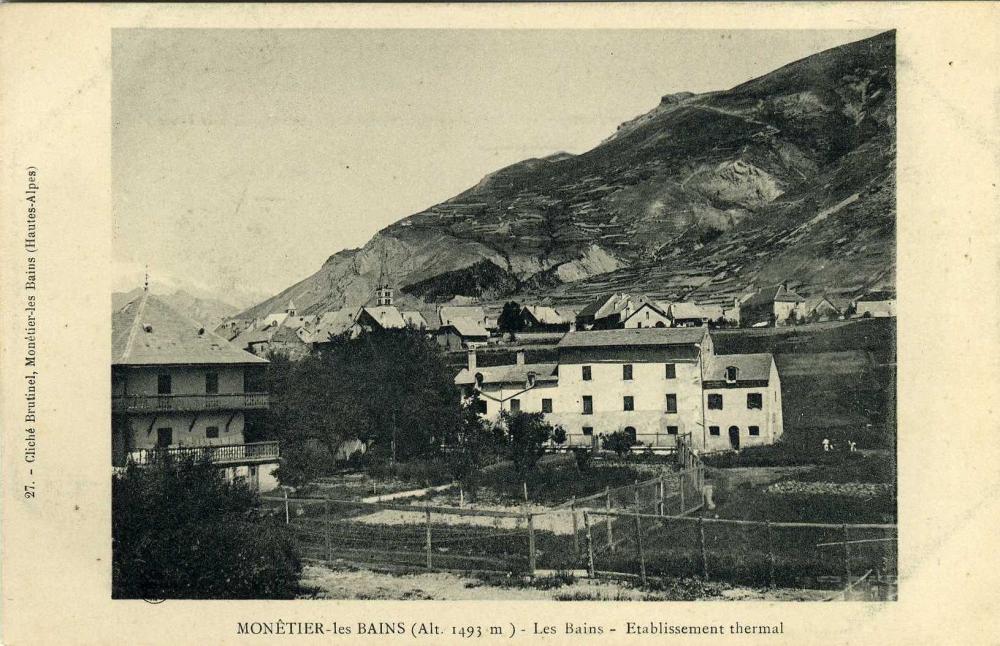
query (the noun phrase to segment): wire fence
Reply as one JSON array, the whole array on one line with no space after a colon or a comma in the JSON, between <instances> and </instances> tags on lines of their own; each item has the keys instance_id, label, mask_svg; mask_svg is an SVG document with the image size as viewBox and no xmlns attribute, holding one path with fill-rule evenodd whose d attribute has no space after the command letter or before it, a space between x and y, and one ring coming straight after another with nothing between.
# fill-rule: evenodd
<instances>
[{"instance_id":1,"label":"wire fence","mask_svg":"<svg viewBox=\"0 0 1000 646\"><path fill-rule=\"evenodd\" d=\"M532 575L551 570L585 570L593 577L634 577L645 583L649 577L697 577L743 585L841 590L833 598L890 598L895 594L897 525L800 523L719 519L692 515L703 508L705 467L684 436L678 438L678 471L567 501L555 508L490 509L311 498L264 497L262 501L268 512L284 517L306 558L372 567L522 574Z\"/></svg>"},{"instance_id":2,"label":"wire fence","mask_svg":"<svg viewBox=\"0 0 1000 646\"><path fill-rule=\"evenodd\" d=\"M881 582L896 575L897 525L865 524L846 525L735 520L590 509L585 511L584 525L587 535L588 569L592 576L611 575L640 578L643 582L650 576L686 577L691 576L745 585L811 588L845 588L864 575Z\"/></svg>"}]
</instances>

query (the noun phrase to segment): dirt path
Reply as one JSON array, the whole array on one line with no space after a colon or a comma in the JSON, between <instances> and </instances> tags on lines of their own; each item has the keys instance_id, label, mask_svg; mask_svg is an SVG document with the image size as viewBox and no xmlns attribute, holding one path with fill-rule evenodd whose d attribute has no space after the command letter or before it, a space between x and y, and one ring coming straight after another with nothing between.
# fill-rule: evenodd
<instances>
[{"instance_id":1,"label":"dirt path","mask_svg":"<svg viewBox=\"0 0 1000 646\"><path fill-rule=\"evenodd\" d=\"M322 599L463 600L590 600L651 601L689 599L670 592L641 590L617 582L580 580L548 589L527 587L522 584L510 587L489 585L478 579L449 573L437 572L410 574L392 574L356 569L333 569L319 564L311 564L304 567L302 584L315 592L309 597ZM704 598L711 600L820 600L830 596L830 591L787 589L763 590L747 588L735 588L720 584L708 584L702 585L707 591Z\"/></svg>"}]
</instances>

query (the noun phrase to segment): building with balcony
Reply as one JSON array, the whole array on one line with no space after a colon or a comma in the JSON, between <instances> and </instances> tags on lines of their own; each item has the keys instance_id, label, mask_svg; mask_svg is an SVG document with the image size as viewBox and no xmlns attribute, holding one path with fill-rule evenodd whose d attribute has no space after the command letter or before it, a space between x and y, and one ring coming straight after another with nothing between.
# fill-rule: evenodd
<instances>
[{"instance_id":1,"label":"building with balcony","mask_svg":"<svg viewBox=\"0 0 1000 646\"><path fill-rule=\"evenodd\" d=\"M190 456L209 460L225 470L227 478L244 478L258 490L265 491L278 486L274 474L280 458L277 442L246 442L248 428L268 407L268 395L263 389L263 369L267 361L241 349L170 307L147 291L112 314L112 460L114 466L123 466L129 462L145 465L168 456Z\"/></svg>"},{"instance_id":2,"label":"building with balcony","mask_svg":"<svg viewBox=\"0 0 1000 646\"><path fill-rule=\"evenodd\" d=\"M570 445L596 445L599 436L622 431L644 446L672 450L679 435L690 433L694 447L704 451L726 450L775 442L782 436L781 393L779 375L771 354L716 355L711 335L705 327L679 328L653 328L568 332L557 345L558 363L529 364L519 355L515 365L477 368L474 352L470 352L469 363L454 379L467 396L478 393L481 414L494 419L502 410L544 413L548 422L564 426Z\"/></svg>"}]
</instances>

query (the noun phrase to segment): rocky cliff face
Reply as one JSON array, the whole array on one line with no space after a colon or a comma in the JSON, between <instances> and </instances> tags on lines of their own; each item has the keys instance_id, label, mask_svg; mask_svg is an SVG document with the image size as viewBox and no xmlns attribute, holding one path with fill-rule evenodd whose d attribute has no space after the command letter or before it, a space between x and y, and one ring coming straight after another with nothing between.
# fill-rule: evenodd
<instances>
[{"instance_id":1,"label":"rocky cliff face","mask_svg":"<svg viewBox=\"0 0 1000 646\"><path fill-rule=\"evenodd\" d=\"M579 156L562 153L501 168L458 196L386 227L361 249L335 253L317 273L248 311L249 316L265 313L292 298L307 312L361 304L370 296L385 256L398 287L421 286L410 294L445 294L450 288L434 285L434 278L487 261L497 267L479 282L490 287L485 299L500 299L513 293L571 303L608 289L642 290L661 297L723 302L753 286L787 280L806 293L826 290L847 293L894 283L895 181L895 36L891 32L814 55L724 92L666 95L655 109L624 124L599 146ZM455 274L449 274L441 284L455 284Z\"/></svg>"}]
</instances>

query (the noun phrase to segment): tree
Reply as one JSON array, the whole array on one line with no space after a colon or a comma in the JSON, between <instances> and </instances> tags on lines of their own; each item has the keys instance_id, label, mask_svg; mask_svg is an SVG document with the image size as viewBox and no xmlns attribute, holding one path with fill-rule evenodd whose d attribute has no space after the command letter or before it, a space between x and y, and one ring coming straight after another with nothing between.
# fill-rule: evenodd
<instances>
[{"instance_id":1,"label":"tree","mask_svg":"<svg viewBox=\"0 0 1000 646\"><path fill-rule=\"evenodd\" d=\"M507 333L514 334L522 331L524 327L524 323L521 314L522 307L517 302L511 301L504 304L500 315L498 319L498 327L501 334Z\"/></svg>"},{"instance_id":2,"label":"tree","mask_svg":"<svg viewBox=\"0 0 1000 646\"><path fill-rule=\"evenodd\" d=\"M628 452L635 443L630 436L620 429L603 438L602 448L615 452L619 457L623 457Z\"/></svg>"},{"instance_id":3,"label":"tree","mask_svg":"<svg viewBox=\"0 0 1000 646\"><path fill-rule=\"evenodd\" d=\"M552 435L552 439L553 443L560 446L566 442L568 438L566 431L564 427L560 425L553 426Z\"/></svg>"},{"instance_id":4,"label":"tree","mask_svg":"<svg viewBox=\"0 0 1000 646\"><path fill-rule=\"evenodd\" d=\"M114 598L179 599L208 599L293 598L299 591L300 563L292 540L283 524L258 516L258 495L240 480L227 483L221 470L207 462L168 458L149 466L130 465L112 479L112 593Z\"/></svg>"},{"instance_id":5,"label":"tree","mask_svg":"<svg viewBox=\"0 0 1000 646\"><path fill-rule=\"evenodd\" d=\"M288 368L279 363L273 367L282 383L271 384L272 403L267 426L272 437L281 441L284 462L278 476L284 484L298 484L332 468L345 446L358 441L365 447L367 460L376 462L399 461L438 454L443 443L461 427L463 414L460 393L453 381L453 372L445 363L440 349L416 330L390 330L366 333L354 339L340 337L332 341L324 352L307 357Z\"/></svg>"},{"instance_id":6,"label":"tree","mask_svg":"<svg viewBox=\"0 0 1000 646\"><path fill-rule=\"evenodd\" d=\"M515 470L522 478L536 467L538 461L544 453L544 445L552 437L553 428L545 419L542 413L513 412L503 411L497 423L506 430L507 444L507 453L514 465Z\"/></svg>"},{"instance_id":7,"label":"tree","mask_svg":"<svg viewBox=\"0 0 1000 646\"><path fill-rule=\"evenodd\" d=\"M475 393L463 406L461 425L452 436L447 439L446 463L453 478L462 484L464 489L474 493L477 484L476 477L483 465L493 461L502 445L502 437L498 438L492 425L486 423L478 413L479 395Z\"/></svg>"}]
</instances>

